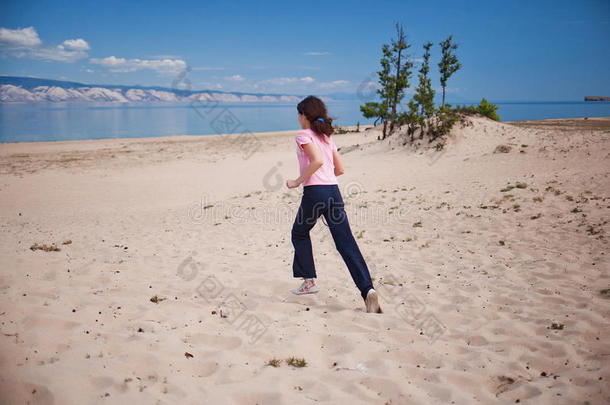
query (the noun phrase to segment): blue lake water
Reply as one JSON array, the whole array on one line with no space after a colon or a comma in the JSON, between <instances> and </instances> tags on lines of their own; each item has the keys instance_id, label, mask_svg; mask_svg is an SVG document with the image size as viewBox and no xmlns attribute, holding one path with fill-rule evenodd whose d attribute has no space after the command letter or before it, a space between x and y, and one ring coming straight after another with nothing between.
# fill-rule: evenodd
<instances>
[{"instance_id":1,"label":"blue lake water","mask_svg":"<svg viewBox=\"0 0 610 405\"><path fill-rule=\"evenodd\" d=\"M214 107L193 106L187 103L114 105L108 104L74 104L50 103L46 104L0 104L0 142L49 141L88 139L153 137L177 135L203 135L219 133L234 133L291 130L298 129L295 104L221 104ZM498 114L503 121L542 119L610 116L610 102L497 102L489 101L499 106ZM373 123L361 116L359 109L360 101L347 100L328 102L329 114L337 119L335 123L340 126Z\"/></svg>"}]
</instances>

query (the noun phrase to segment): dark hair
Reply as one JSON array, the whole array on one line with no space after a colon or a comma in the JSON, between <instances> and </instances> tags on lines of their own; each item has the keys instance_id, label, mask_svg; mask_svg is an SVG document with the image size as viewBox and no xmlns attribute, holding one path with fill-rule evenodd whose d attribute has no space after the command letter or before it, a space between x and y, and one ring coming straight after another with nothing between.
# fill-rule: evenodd
<instances>
[{"instance_id":1,"label":"dark hair","mask_svg":"<svg viewBox=\"0 0 610 405\"><path fill-rule=\"evenodd\" d=\"M297 111L305 116L310 123L310 127L316 134L320 135L325 134L329 136L334 132L332 124L333 119L328 116L326 107L323 101L317 97L310 95L303 99L297 106Z\"/></svg>"}]
</instances>

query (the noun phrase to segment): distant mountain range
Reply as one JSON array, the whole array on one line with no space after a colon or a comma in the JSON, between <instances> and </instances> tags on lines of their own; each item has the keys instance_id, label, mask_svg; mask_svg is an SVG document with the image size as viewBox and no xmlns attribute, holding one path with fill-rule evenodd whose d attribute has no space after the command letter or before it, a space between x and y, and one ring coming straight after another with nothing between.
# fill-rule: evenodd
<instances>
[{"instance_id":1,"label":"distant mountain range","mask_svg":"<svg viewBox=\"0 0 610 405\"><path fill-rule=\"evenodd\" d=\"M140 102L155 102L159 101L168 102L216 101L227 102L299 102L303 97L296 95L229 92L210 90L192 90L174 89L163 87L155 87L112 85L86 84L75 82L26 77L0 76L0 103L49 102L112 102L117 103Z\"/></svg>"},{"instance_id":2,"label":"distant mountain range","mask_svg":"<svg viewBox=\"0 0 610 405\"><path fill-rule=\"evenodd\" d=\"M229 92L214 90L195 90L173 89L167 87L151 86L136 86L93 84L39 78L8 76L0 76L0 103L70 102L104 102L121 103L144 102L181 102L204 101L235 102L266 102L273 103L288 102L292 103L300 101L306 95L261 93ZM326 101L359 101L363 103L378 98L375 94L361 94L357 91L339 93L317 94ZM451 93L447 102L460 103L467 101ZM405 101L412 95L407 95ZM440 98L438 92L436 96Z\"/></svg>"}]
</instances>

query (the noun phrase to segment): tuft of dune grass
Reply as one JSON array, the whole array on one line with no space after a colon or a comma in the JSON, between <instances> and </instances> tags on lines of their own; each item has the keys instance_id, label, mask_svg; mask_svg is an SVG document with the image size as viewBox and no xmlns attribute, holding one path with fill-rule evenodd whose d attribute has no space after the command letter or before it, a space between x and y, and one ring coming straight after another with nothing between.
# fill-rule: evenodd
<instances>
[{"instance_id":1,"label":"tuft of dune grass","mask_svg":"<svg viewBox=\"0 0 610 405\"><path fill-rule=\"evenodd\" d=\"M303 358L299 358L291 357L285 360L288 365L299 368L308 366L307 365L307 363L305 359Z\"/></svg>"},{"instance_id":2,"label":"tuft of dune grass","mask_svg":"<svg viewBox=\"0 0 610 405\"><path fill-rule=\"evenodd\" d=\"M282 364L281 363L282 360L273 358L275 359L270 359L266 364L267 366L278 367Z\"/></svg>"}]
</instances>

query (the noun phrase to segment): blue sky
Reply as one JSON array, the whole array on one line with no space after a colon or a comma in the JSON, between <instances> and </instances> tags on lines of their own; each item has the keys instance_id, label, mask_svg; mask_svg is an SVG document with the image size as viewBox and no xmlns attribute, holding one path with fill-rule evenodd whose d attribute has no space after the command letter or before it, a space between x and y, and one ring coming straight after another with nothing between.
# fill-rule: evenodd
<instances>
[{"instance_id":1,"label":"blue sky","mask_svg":"<svg viewBox=\"0 0 610 405\"><path fill-rule=\"evenodd\" d=\"M220 2L192 1L177 2L133 1L2 1L0 6L0 75L31 76L102 84L157 85L170 87L178 72L189 66L188 78L194 89L301 94L354 93L360 83L371 79L379 68L380 47L394 35L394 21L402 22L411 45L409 52L417 68L424 42L433 41L432 78L435 88L439 88L437 65L440 51L437 43L452 34L459 45L457 53L464 67L448 81L448 102L475 101L485 97L493 101L540 101L581 100L586 95L610 96L610 4L609 0L498 1L408 1L254 2L240 1ZM415 85L417 74L415 69L410 81Z\"/></svg>"}]
</instances>

